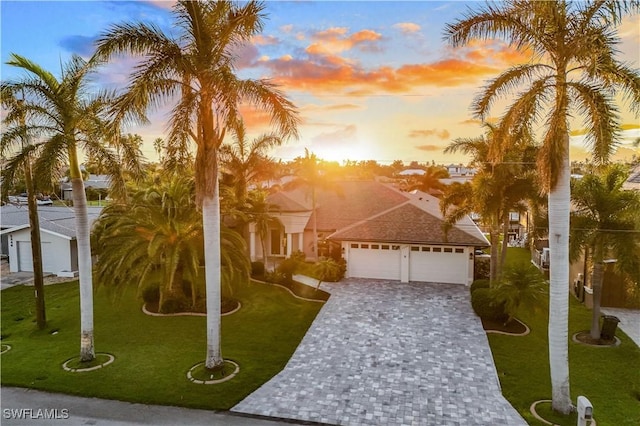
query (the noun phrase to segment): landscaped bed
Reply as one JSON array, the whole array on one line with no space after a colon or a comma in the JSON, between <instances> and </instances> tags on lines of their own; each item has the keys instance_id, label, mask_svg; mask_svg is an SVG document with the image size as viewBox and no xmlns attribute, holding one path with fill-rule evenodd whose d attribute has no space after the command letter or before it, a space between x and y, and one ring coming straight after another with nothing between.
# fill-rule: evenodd
<instances>
[{"instance_id":1,"label":"landscaped bed","mask_svg":"<svg viewBox=\"0 0 640 426\"><path fill-rule=\"evenodd\" d=\"M128 292L115 300L101 288L95 295L95 336L96 352L112 354L116 361L104 367L90 372L70 372L63 370L62 364L79 354L79 301L77 281L53 285L46 288L47 328L38 332L34 322L33 288L19 286L2 291L2 345L9 344L12 348L2 355L2 385L28 387L55 392L144 403L227 410L280 371L287 362L321 307L322 303L302 301L278 287L252 283L237 287L233 296L241 302L242 309L222 319L222 352L224 357L238 363L240 370L232 380L214 385L193 384L187 377L188 370L204 360L206 349L205 317L190 316L156 317L145 315L141 309L141 301Z\"/></svg>"},{"instance_id":2,"label":"landscaped bed","mask_svg":"<svg viewBox=\"0 0 640 426\"><path fill-rule=\"evenodd\" d=\"M615 333L622 343L616 347L595 347L574 342L570 337L575 333L589 329L591 322L591 311L579 303L575 298L571 297L569 332L570 384L571 395L574 405L579 394L586 396L594 406L594 416L599 426L640 425L640 348L619 329ZM531 403L540 400L551 399L551 390L548 353L548 304L545 303L543 307L534 313L524 310L518 313L518 318L528 325L531 331L527 336L518 337L492 334L488 336L504 395L532 426L544 424L534 418L530 411ZM559 425L576 425L576 415L565 418L558 416L548 419ZM510 249L509 258L522 257L524 249ZM540 406L539 413L551 412L548 407Z\"/></svg>"}]
</instances>

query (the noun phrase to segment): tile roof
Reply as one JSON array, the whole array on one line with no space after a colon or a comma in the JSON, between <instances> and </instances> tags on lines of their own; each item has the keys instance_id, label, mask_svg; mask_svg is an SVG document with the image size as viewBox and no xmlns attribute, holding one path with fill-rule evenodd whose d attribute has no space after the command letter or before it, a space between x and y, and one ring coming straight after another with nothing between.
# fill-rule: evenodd
<instances>
[{"instance_id":1,"label":"tile roof","mask_svg":"<svg viewBox=\"0 0 640 426\"><path fill-rule=\"evenodd\" d=\"M67 207L39 206L38 208L40 228L46 230L60 234L73 239L76 235L75 218L75 214L72 208ZM29 224L28 210L27 206L5 205L0 207L1 229L8 229L23 226ZM97 219L102 209L101 207L87 207L90 225Z\"/></svg>"},{"instance_id":2,"label":"tile roof","mask_svg":"<svg viewBox=\"0 0 640 426\"><path fill-rule=\"evenodd\" d=\"M336 191L320 191L317 195L317 227L319 232L332 233L330 238L340 240L386 241L391 242L437 244L488 246L488 242L470 218L465 218L450 230L446 238L442 229L443 220L439 208L439 199L420 191L402 192L388 185L373 181L336 181ZM269 197L269 201L280 206L282 212L312 211L310 196L302 189L277 192ZM312 214L306 226L307 231L312 229L314 214Z\"/></svg>"},{"instance_id":3,"label":"tile roof","mask_svg":"<svg viewBox=\"0 0 640 426\"><path fill-rule=\"evenodd\" d=\"M443 221L438 213L431 212L416 200L411 200L378 215L359 222L351 226L338 231L329 236L330 239L348 241L372 241L398 243L467 245L480 246L487 246L488 242L475 225L471 221L465 222L460 222L445 234L443 230Z\"/></svg>"}]
</instances>

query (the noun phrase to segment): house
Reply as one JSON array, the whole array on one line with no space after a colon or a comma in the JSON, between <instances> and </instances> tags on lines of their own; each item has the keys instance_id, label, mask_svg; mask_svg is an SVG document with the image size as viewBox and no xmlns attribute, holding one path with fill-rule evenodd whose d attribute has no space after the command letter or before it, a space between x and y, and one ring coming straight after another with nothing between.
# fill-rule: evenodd
<instances>
[{"instance_id":1,"label":"house","mask_svg":"<svg viewBox=\"0 0 640 426\"><path fill-rule=\"evenodd\" d=\"M343 181L335 183L335 190L318 191L316 198L316 211L312 210L312 198L302 189L275 192L267 199L274 207L272 214L275 218L265 239L266 255L287 257L297 250L302 251L308 257L313 257L313 223L317 223L318 239L337 248L347 263L346 277L374 278L391 280L469 284L473 281L474 248L486 247L490 244L470 218L462 219L445 234L438 199L422 192L402 192L389 185L374 181ZM262 245L255 227L250 227L249 247L252 261L262 259Z\"/></svg>"},{"instance_id":2,"label":"house","mask_svg":"<svg viewBox=\"0 0 640 426\"><path fill-rule=\"evenodd\" d=\"M65 207L42 206L38 208L41 236L43 263L43 271L61 276L73 276L74 271L78 270L75 215L72 209ZM30 229L27 206L5 205L0 207L0 219L1 227L0 234L2 241L2 254L9 257L10 272L26 271L33 272L33 266ZM89 207L88 212L90 223L96 220L103 208Z\"/></svg>"},{"instance_id":3,"label":"house","mask_svg":"<svg viewBox=\"0 0 640 426\"><path fill-rule=\"evenodd\" d=\"M626 190L640 190L640 163L632 168L629 176L623 185L622 188Z\"/></svg>"},{"instance_id":4,"label":"house","mask_svg":"<svg viewBox=\"0 0 640 426\"><path fill-rule=\"evenodd\" d=\"M110 175L102 174L90 174L84 182L85 190L91 188L98 190L108 190L110 186ZM72 185L70 181L65 181L60 184L61 195L62 200L73 200L72 191Z\"/></svg>"}]
</instances>

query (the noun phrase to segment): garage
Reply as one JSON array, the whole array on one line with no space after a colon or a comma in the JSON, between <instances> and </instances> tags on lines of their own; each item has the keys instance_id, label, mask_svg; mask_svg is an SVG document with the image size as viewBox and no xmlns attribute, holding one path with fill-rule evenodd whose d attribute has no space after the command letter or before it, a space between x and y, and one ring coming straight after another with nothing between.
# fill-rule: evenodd
<instances>
[{"instance_id":1,"label":"garage","mask_svg":"<svg viewBox=\"0 0 640 426\"><path fill-rule=\"evenodd\" d=\"M469 267L464 267L467 263L468 255L465 248L457 247L415 246L411 246L410 250L409 271L409 280L414 281L463 284L468 282Z\"/></svg>"},{"instance_id":2,"label":"garage","mask_svg":"<svg viewBox=\"0 0 640 426\"><path fill-rule=\"evenodd\" d=\"M17 244L18 261L19 265L19 271L33 272L33 261L31 245L31 241L18 241ZM47 241L42 243L43 272L57 272L55 266L52 256L50 245Z\"/></svg>"},{"instance_id":3,"label":"garage","mask_svg":"<svg viewBox=\"0 0 640 426\"><path fill-rule=\"evenodd\" d=\"M396 280L400 280L401 274L400 249L399 245L371 243L350 243L348 247L349 252L347 264L349 276L353 277L368 278L374 278Z\"/></svg>"}]
</instances>

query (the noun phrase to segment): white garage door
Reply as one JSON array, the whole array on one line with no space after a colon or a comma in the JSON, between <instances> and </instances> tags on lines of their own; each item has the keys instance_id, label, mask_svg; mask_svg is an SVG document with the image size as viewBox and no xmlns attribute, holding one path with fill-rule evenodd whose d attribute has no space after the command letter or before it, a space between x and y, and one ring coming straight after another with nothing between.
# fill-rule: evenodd
<instances>
[{"instance_id":1,"label":"white garage door","mask_svg":"<svg viewBox=\"0 0 640 426\"><path fill-rule=\"evenodd\" d=\"M350 277L369 278L400 280L400 246L388 244L350 243L349 247L348 270Z\"/></svg>"},{"instance_id":2,"label":"white garage door","mask_svg":"<svg viewBox=\"0 0 640 426\"><path fill-rule=\"evenodd\" d=\"M410 251L409 274L409 281L416 281L446 283L455 283L466 284L468 280L468 253L465 253L465 248L447 247L419 246L412 246Z\"/></svg>"},{"instance_id":3,"label":"white garage door","mask_svg":"<svg viewBox=\"0 0 640 426\"><path fill-rule=\"evenodd\" d=\"M33 262L31 246L31 242L27 241L17 241L19 271L33 272ZM42 242L43 270L45 272L56 272L54 266L53 257L51 252L50 243L46 242Z\"/></svg>"}]
</instances>

